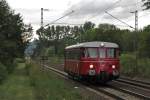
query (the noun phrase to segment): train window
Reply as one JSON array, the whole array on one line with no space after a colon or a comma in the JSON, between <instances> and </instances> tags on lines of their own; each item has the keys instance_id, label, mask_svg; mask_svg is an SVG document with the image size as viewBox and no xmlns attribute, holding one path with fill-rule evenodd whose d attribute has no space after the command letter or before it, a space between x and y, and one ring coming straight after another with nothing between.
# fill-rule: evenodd
<instances>
[{"instance_id":1,"label":"train window","mask_svg":"<svg viewBox=\"0 0 150 100\"><path fill-rule=\"evenodd\" d=\"M104 48L100 48L99 51L99 57L102 58L106 58L106 53Z\"/></svg>"},{"instance_id":2,"label":"train window","mask_svg":"<svg viewBox=\"0 0 150 100\"><path fill-rule=\"evenodd\" d=\"M77 60L80 58L80 54L79 50L70 50L66 51L66 55L65 53L66 59L70 59Z\"/></svg>"},{"instance_id":3,"label":"train window","mask_svg":"<svg viewBox=\"0 0 150 100\"><path fill-rule=\"evenodd\" d=\"M110 58L115 58L115 49L114 48L110 48L108 49L107 50L107 57Z\"/></svg>"},{"instance_id":4,"label":"train window","mask_svg":"<svg viewBox=\"0 0 150 100\"><path fill-rule=\"evenodd\" d=\"M116 52L115 56L116 54L116 58L119 58L120 53L119 50L115 49L115 54Z\"/></svg>"},{"instance_id":5,"label":"train window","mask_svg":"<svg viewBox=\"0 0 150 100\"><path fill-rule=\"evenodd\" d=\"M81 50L80 53L81 57L85 58L86 57L86 53L85 50Z\"/></svg>"},{"instance_id":6,"label":"train window","mask_svg":"<svg viewBox=\"0 0 150 100\"><path fill-rule=\"evenodd\" d=\"M88 57L93 58L97 58L98 56L97 48L89 48L87 49L88 51Z\"/></svg>"}]
</instances>

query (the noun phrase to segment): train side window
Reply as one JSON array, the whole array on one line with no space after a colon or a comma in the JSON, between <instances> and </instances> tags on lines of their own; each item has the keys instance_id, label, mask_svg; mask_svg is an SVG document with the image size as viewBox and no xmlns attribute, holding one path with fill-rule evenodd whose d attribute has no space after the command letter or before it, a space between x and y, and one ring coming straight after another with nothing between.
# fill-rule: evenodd
<instances>
[{"instance_id":1,"label":"train side window","mask_svg":"<svg viewBox=\"0 0 150 100\"><path fill-rule=\"evenodd\" d=\"M80 56L81 58L85 58L85 49L82 49L80 52Z\"/></svg>"},{"instance_id":2,"label":"train side window","mask_svg":"<svg viewBox=\"0 0 150 100\"><path fill-rule=\"evenodd\" d=\"M66 51L66 58L69 59L70 58L69 54L70 56L70 51Z\"/></svg>"},{"instance_id":3,"label":"train side window","mask_svg":"<svg viewBox=\"0 0 150 100\"><path fill-rule=\"evenodd\" d=\"M80 58L87 58L88 52L86 48L82 48L80 51Z\"/></svg>"},{"instance_id":4,"label":"train side window","mask_svg":"<svg viewBox=\"0 0 150 100\"><path fill-rule=\"evenodd\" d=\"M115 49L116 55L115 53L117 59L118 57L119 59L120 53L121 52L117 49Z\"/></svg>"},{"instance_id":5,"label":"train side window","mask_svg":"<svg viewBox=\"0 0 150 100\"><path fill-rule=\"evenodd\" d=\"M84 59L85 55L84 51L81 51L81 57L83 57Z\"/></svg>"}]
</instances>

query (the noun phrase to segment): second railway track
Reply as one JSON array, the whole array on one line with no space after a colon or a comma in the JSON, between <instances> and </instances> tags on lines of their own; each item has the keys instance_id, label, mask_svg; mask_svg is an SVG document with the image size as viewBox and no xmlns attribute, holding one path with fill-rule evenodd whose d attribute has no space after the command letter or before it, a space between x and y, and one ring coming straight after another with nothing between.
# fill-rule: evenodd
<instances>
[{"instance_id":1,"label":"second railway track","mask_svg":"<svg viewBox=\"0 0 150 100\"><path fill-rule=\"evenodd\" d=\"M149 89L150 91L150 83L146 82L139 81L137 80L133 80L125 78L121 78L117 80L116 81L129 84L132 85L140 87L147 89Z\"/></svg>"}]
</instances>

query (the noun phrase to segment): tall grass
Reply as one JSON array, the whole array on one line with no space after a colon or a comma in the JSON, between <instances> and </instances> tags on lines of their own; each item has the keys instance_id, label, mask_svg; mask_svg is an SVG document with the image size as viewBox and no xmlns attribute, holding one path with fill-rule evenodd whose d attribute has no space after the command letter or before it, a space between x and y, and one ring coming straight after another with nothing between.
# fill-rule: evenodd
<instances>
[{"instance_id":1,"label":"tall grass","mask_svg":"<svg viewBox=\"0 0 150 100\"><path fill-rule=\"evenodd\" d=\"M13 73L9 74L7 80L4 81L3 84L0 85L0 100L35 100L33 92L33 88L31 87L29 83L30 83L29 77L27 76L24 67L25 69L25 64L23 63L19 63L16 65L18 65L15 69Z\"/></svg>"},{"instance_id":2,"label":"tall grass","mask_svg":"<svg viewBox=\"0 0 150 100\"><path fill-rule=\"evenodd\" d=\"M43 71L39 68L41 67L35 64L32 64L32 67L30 69L30 78L31 86L33 86L35 91L36 99L39 100L81 100L81 97L79 93L75 90L68 85L70 84L65 83L63 79L61 79L53 73L49 71Z\"/></svg>"}]
</instances>

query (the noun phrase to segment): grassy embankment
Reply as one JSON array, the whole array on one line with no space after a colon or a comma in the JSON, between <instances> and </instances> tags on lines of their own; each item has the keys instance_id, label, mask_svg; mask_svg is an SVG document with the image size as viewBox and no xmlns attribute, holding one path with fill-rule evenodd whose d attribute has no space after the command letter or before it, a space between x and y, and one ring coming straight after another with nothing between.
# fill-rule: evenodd
<instances>
[{"instance_id":1,"label":"grassy embankment","mask_svg":"<svg viewBox=\"0 0 150 100\"><path fill-rule=\"evenodd\" d=\"M47 71L41 71L39 66L36 64L29 64L25 65L25 63L19 63L15 70L12 74L8 75L8 77L0 86L0 100L81 100L81 97L79 93L70 85L64 82L64 80L58 77L58 76L51 72Z\"/></svg>"},{"instance_id":2,"label":"grassy embankment","mask_svg":"<svg viewBox=\"0 0 150 100\"><path fill-rule=\"evenodd\" d=\"M34 64L33 63L31 68L30 69L29 67L30 71L29 75L31 79L31 85L33 86L36 97L36 100L81 100L81 97L79 93L72 87L62 79L60 78L52 72L48 71L40 71L40 67L38 65Z\"/></svg>"},{"instance_id":3,"label":"grassy embankment","mask_svg":"<svg viewBox=\"0 0 150 100\"><path fill-rule=\"evenodd\" d=\"M30 85L30 80L28 76L26 75L26 71L24 70L25 66L25 64L23 63L18 63L18 65L15 70L12 74L8 75L7 79L0 85L0 100L34 100L33 89Z\"/></svg>"}]
</instances>

